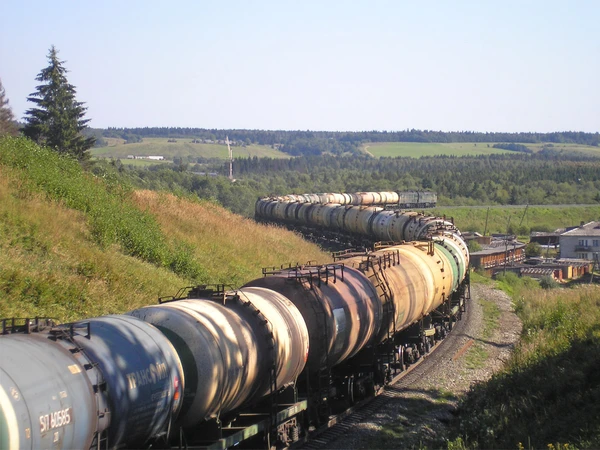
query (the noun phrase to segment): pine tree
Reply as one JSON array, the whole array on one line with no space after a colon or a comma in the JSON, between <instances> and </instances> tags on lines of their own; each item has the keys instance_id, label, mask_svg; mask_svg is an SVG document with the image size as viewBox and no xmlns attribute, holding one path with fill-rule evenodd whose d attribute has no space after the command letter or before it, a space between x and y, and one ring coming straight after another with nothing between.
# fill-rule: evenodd
<instances>
[{"instance_id":1,"label":"pine tree","mask_svg":"<svg viewBox=\"0 0 600 450\"><path fill-rule=\"evenodd\" d=\"M5 90L0 79L0 137L6 135L13 135L13 136L18 134L18 129L15 123L14 116L11 109L9 105L9 100L5 96Z\"/></svg>"},{"instance_id":2,"label":"pine tree","mask_svg":"<svg viewBox=\"0 0 600 450\"><path fill-rule=\"evenodd\" d=\"M85 137L81 133L90 119L84 119L86 108L82 102L78 102L75 97L76 91L74 86L68 83L66 76L67 70L63 67L64 61L58 59L58 52L53 45L48 53L49 66L43 69L35 79L43 83L35 88L38 89L28 97L28 101L32 102L37 106L28 110L25 117L26 123L23 133L41 145L49 146L59 152L73 155L81 161L89 158L89 150L96 140L92 137Z\"/></svg>"}]
</instances>

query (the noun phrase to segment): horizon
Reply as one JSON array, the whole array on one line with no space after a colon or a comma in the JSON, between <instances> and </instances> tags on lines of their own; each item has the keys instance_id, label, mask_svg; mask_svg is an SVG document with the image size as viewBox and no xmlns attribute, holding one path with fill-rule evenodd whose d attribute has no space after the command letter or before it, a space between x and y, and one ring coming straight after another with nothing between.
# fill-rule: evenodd
<instances>
[{"instance_id":1,"label":"horizon","mask_svg":"<svg viewBox=\"0 0 600 450\"><path fill-rule=\"evenodd\" d=\"M538 131L521 131L517 132L503 131L489 131L467 130L445 130L423 129L412 128L392 130L336 130L314 129L272 129L250 128L212 128L189 126L139 126L131 127L109 126L107 127L87 127L91 129L105 130L114 129L118 130L133 129L162 129L166 128L171 129L194 129L212 131L253 131L276 132L298 132L351 133L399 133L409 131L416 131L440 133L468 133L491 134L537 134L570 133L600 134L600 131L564 130L557 130L544 132Z\"/></svg>"},{"instance_id":2,"label":"horizon","mask_svg":"<svg viewBox=\"0 0 600 450\"><path fill-rule=\"evenodd\" d=\"M221 2L180 0L167 6L156 1L85 3L7 0L4 9L6 20L0 32L0 76L15 116L20 122L31 105L25 98L35 91L37 74L47 65L48 49L54 44L77 92L77 100L85 104L91 128L179 127L183 128L346 132L419 130L518 133L549 133L567 130L591 133L600 132L600 90L597 86L600 64L595 56L600 48L600 3L590 0L578 0L565 4L557 0L521 2L510 0L501 4L463 0L450 4L428 5L383 0L347 3L339 0L323 3L309 0L298 5L265 0L250 4L236 0Z\"/></svg>"}]
</instances>

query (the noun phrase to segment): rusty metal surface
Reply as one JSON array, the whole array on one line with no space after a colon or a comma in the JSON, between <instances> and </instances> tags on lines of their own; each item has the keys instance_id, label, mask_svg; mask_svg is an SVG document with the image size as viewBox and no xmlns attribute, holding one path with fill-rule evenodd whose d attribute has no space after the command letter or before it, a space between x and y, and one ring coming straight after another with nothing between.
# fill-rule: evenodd
<instances>
[{"instance_id":1,"label":"rusty metal surface","mask_svg":"<svg viewBox=\"0 0 600 450\"><path fill-rule=\"evenodd\" d=\"M269 393L272 387L279 388L295 381L305 365L309 346L308 333L301 314L291 302L277 293L257 288L251 288L225 293L225 305L210 299L197 299L179 300L139 309L130 313L157 326L171 341L181 356L186 381L183 405L178 421L184 426L190 426L204 420L232 410L244 404ZM274 379L269 378L273 367Z\"/></svg>"},{"instance_id":2,"label":"rusty metal surface","mask_svg":"<svg viewBox=\"0 0 600 450\"><path fill-rule=\"evenodd\" d=\"M324 365L333 366L352 356L365 346L372 342L381 326L382 316L382 305L374 288L365 276L357 270L345 267L342 280L338 275L337 281L332 279L325 281L317 276L311 278L310 274L315 268L305 269L289 269L270 276L252 281L247 286L259 286L268 288L280 293L292 301L298 308L306 323L311 344L307 366L312 370L317 370Z\"/></svg>"},{"instance_id":3,"label":"rusty metal surface","mask_svg":"<svg viewBox=\"0 0 600 450\"><path fill-rule=\"evenodd\" d=\"M379 332L379 339L383 340L388 336L388 332L399 331L407 327L441 305L450 293L454 279L451 268L446 255L432 243L426 242L399 245L371 253L368 257L360 256L347 259L343 262L350 266L362 269L371 280L380 280L376 284L386 283L384 287L378 287L380 297L385 297L384 290L388 293L394 305L393 309L395 317L388 320ZM393 263L378 262L386 255L394 255Z\"/></svg>"}]
</instances>

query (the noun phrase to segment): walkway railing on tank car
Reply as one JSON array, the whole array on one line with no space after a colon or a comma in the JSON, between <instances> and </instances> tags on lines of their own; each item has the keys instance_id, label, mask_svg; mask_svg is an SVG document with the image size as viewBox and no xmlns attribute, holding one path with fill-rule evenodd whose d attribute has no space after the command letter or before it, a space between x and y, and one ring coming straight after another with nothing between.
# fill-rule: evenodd
<instances>
[{"instance_id":1,"label":"walkway railing on tank car","mask_svg":"<svg viewBox=\"0 0 600 450\"><path fill-rule=\"evenodd\" d=\"M222 284L214 284L207 284L192 286L187 286L179 289L179 290L175 295L159 297L157 302L160 304L181 300L203 297L207 300L218 300L225 306L228 297L227 290L232 291L236 290L232 285Z\"/></svg>"},{"instance_id":2,"label":"walkway railing on tank car","mask_svg":"<svg viewBox=\"0 0 600 450\"><path fill-rule=\"evenodd\" d=\"M347 259L352 257L366 255L367 253L364 249L358 248L350 248L352 249L347 249L339 251L333 252L332 251L332 256L334 260L334 262L336 262L340 260Z\"/></svg>"},{"instance_id":3,"label":"walkway railing on tank car","mask_svg":"<svg viewBox=\"0 0 600 450\"><path fill-rule=\"evenodd\" d=\"M267 268L262 269L263 276L272 275L277 275L286 272L288 279L303 279L308 281L312 287L315 280L318 280L318 286L320 286L323 281L327 284L331 278L334 284L338 279L343 282L344 280L344 264L328 264L326 265L300 265L289 267L285 269Z\"/></svg>"},{"instance_id":4,"label":"walkway railing on tank car","mask_svg":"<svg viewBox=\"0 0 600 450\"><path fill-rule=\"evenodd\" d=\"M37 317L32 319L30 318L12 318L4 318L0 319L1 325L1 330L0 334L5 335L16 333L20 333L29 334L33 332L37 332L42 331L47 328L55 327L56 323L52 318L43 318Z\"/></svg>"},{"instance_id":5,"label":"walkway railing on tank car","mask_svg":"<svg viewBox=\"0 0 600 450\"><path fill-rule=\"evenodd\" d=\"M368 270L369 268L376 271L375 264L376 262L380 268L385 268L394 266L400 263L400 254L399 250L385 252L383 255L367 254L362 261L359 266L359 270Z\"/></svg>"}]
</instances>

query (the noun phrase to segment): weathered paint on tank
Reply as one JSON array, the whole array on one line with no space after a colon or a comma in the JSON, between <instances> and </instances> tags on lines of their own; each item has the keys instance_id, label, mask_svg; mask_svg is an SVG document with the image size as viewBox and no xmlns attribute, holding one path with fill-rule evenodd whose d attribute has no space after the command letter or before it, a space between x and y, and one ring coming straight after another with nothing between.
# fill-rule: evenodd
<instances>
[{"instance_id":1,"label":"weathered paint on tank","mask_svg":"<svg viewBox=\"0 0 600 450\"><path fill-rule=\"evenodd\" d=\"M223 305L207 299L197 299L181 300L135 310L130 313L157 326L171 341L181 357L186 379L183 407L178 420L183 426L189 426L232 410L245 403L268 394L271 387L268 375L271 364L275 364L277 386L282 387L294 381L303 369L308 355L308 332L299 311L289 300L276 293L257 288L245 288L231 293L231 298Z\"/></svg>"},{"instance_id":2,"label":"weathered paint on tank","mask_svg":"<svg viewBox=\"0 0 600 450\"><path fill-rule=\"evenodd\" d=\"M90 448L96 431L102 431L107 424L99 419L100 408L104 412L103 405L98 402L89 378L83 365L91 362L82 355L73 353L60 342L52 341L48 333L36 333L28 335L20 334L0 336L1 357L0 362L0 448L10 450L52 448Z\"/></svg>"},{"instance_id":3,"label":"weathered paint on tank","mask_svg":"<svg viewBox=\"0 0 600 450\"><path fill-rule=\"evenodd\" d=\"M332 275L327 282L317 276L310 282L310 269L293 269L285 270L278 274L255 280L245 285L264 287L280 293L291 300L297 306L307 325L311 346L307 366L313 372L326 365L333 366L356 354L360 350L373 342L382 322L382 307L376 291L373 286L363 274L357 270L346 267L343 273L343 281L339 272L335 281Z\"/></svg>"},{"instance_id":4,"label":"weathered paint on tank","mask_svg":"<svg viewBox=\"0 0 600 450\"><path fill-rule=\"evenodd\" d=\"M181 405L181 396L184 383L183 372L179 358L173 347L164 335L153 326L136 318L125 315L112 315L85 320L73 324L75 331L73 339L98 365L104 377L109 395L109 403L111 414L111 421L108 431L108 438L111 445L130 447L158 435L167 429L169 418L177 414ZM64 328L69 328L71 324L65 324Z\"/></svg>"}]
</instances>

